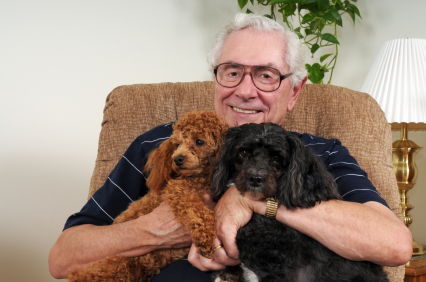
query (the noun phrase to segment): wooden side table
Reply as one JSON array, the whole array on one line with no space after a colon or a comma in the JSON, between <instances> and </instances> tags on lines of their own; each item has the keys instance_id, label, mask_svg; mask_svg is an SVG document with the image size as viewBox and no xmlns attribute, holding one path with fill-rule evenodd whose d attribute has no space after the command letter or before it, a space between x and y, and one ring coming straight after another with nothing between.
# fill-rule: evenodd
<instances>
[{"instance_id":1,"label":"wooden side table","mask_svg":"<svg viewBox=\"0 0 426 282\"><path fill-rule=\"evenodd\" d=\"M419 260L410 261L410 262L406 264L405 269L405 275L404 282L426 282L426 259L421 259Z\"/></svg>"}]
</instances>

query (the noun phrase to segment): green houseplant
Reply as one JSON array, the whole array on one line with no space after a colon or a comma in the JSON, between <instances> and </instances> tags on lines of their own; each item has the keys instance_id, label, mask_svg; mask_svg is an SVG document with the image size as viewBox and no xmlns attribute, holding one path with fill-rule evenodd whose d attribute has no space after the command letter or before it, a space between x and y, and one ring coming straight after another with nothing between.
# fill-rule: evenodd
<instances>
[{"instance_id":1,"label":"green houseplant","mask_svg":"<svg viewBox=\"0 0 426 282\"><path fill-rule=\"evenodd\" d=\"M277 15L282 15L283 21L290 30L294 31L309 49L313 58L319 48L327 48L326 54L320 56L319 61L311 65L306 63L306 67L309 74L308 78L312 83L319 84L323 84L325 73L330 72L329 80L326 84L330 84L336 64L338 55L338 45L340 44L338 40L337 29L338 26L343 27L342 21L342 17L345 13L350 16L355 24L356 15L361 18L359 10L352 2L357 2L357 0L260 0L256 0L257 4L270 7L270 13L263 15L275 20ZM241 10L247 5L249 0L237 0ZM293 16L297 17L299 25L295 29L291 20ZM250 9L246 8L246 13L253 13ZM255 6L255 0L250 0L251 4Z\"/></svg>"}]
</instances>

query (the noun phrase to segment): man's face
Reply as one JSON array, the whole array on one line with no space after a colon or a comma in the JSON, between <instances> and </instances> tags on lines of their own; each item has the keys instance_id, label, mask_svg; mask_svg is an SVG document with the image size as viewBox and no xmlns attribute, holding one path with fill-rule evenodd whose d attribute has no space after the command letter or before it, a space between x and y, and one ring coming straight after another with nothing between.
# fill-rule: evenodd
<instances>
[{"instance_id":1,"label":"man's face","mask_svg":"<svg viewBox=\"0 0 426 282\"><path fill-rule=\"evenodd\" d=\"M220 85L216 82L215 87L215 93L214 106L216 113L224 118L228 125L232 127L247 123L251 123L272 122L281 125L284 120L287 111L291 111L295 105L299 92L304 84L296 86L293 89L289 78L284 79L278 89L273 92L265 92L260 90L255 87L251 79L250 75L245 75L242 82L238 86L231 88L227 88ZM286 45L283 39L275 33L264 33L243 29L228 36L224 43L221 55L217 64L226 63L236 63L248 66L270 66L278 70L283 75L289 73L289 67L284 61L284 49ZM251 71L251 68L246 67L246 71Z\"/></svg>"}]
</instances>

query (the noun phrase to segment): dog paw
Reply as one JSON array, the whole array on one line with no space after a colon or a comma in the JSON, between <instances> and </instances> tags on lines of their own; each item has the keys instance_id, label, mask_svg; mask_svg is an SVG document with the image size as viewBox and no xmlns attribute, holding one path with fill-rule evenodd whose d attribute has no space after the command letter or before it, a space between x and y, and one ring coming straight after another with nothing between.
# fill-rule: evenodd
<instances>
[{"instance_id":1,"label":"dog paw","mask_svg":"<svg viewBox=\"0 0 426 282\"><path fill-rule=\"evenodd\" d=\"M224 270L218 271L214 271L212 274L212 280L215 282L238 282L245 278L244 276L243 278L243 271L241 267L239 266L229 266ZM246 281L250 282L249 280L244 280L242 281Z\"/></svg>"},{"instance_id":2,"label":"dog paw","mask_svg":"<svg viewBox=\"0 0 426 282\"><path fill-rule=\"evenodd\" d=\"M203 248L198 248L198 253L202 256L209 259L213 257L214 253L212 250L209 251L205 249L203 251Z\"/></svg>"},{"instance_id":3,"label":"dog paw","mask_svg":"<svg viewBox=\"0 0 426 282\"><path fill-rule=\"evenodd\" d=\"M214 277L213 282L238 282L238 280L236 280L233 278L226 277L220 276L219 276L215 278Z\"/></svg>"}]
</instances>

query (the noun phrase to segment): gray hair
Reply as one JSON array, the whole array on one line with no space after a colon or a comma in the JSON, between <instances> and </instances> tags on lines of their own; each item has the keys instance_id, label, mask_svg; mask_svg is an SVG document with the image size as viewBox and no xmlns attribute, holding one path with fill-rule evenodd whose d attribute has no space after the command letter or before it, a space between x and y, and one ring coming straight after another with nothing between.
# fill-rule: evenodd
<instances>
[{"instance_id":1,"label":"gray hair","mask_svg":"<svg viewBox=\"0 0 426 282\"><path fill-rule=\"evenodd\" d=\"M286 30L279 24L275 21L266 17L258 15L242 13L241 12L236 15L235 19L221 30L216 36L212 47L207 56L208 63L209 63L212 70L217 66L219 58L221 54L224 42L228 36L232 33L245 28L256 31L269 32L275 32L282 36L286 43L285 60L286 64L290 67L290 72L293 74L290 77L292 86L295 86L307 76L307 72L305 66L305 53L300 40L294 32Z\"/></svg>"}]
</instances>

